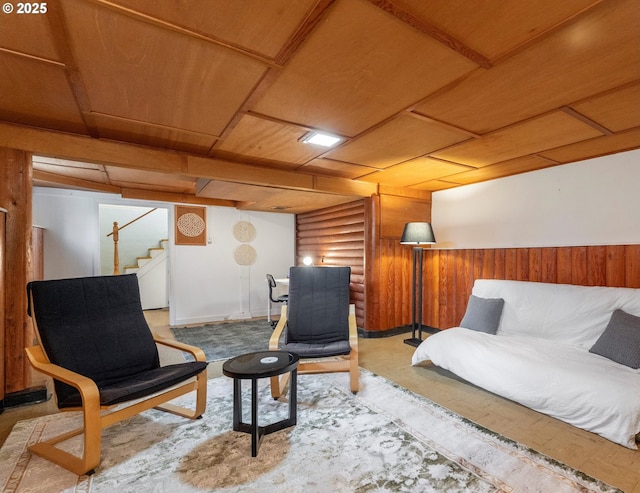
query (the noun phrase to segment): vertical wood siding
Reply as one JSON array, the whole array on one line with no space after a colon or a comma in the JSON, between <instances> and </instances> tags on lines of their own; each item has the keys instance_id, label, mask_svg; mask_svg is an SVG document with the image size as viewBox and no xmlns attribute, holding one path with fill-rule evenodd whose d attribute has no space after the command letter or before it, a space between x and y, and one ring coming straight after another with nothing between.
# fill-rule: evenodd
<instances>
[{"instance_id":1,"label":"vertical wood siding","mask_svg":"<svg viewBox=\"0 0 640 493\"><path fill-rule=\"evenodd\" d=\"M365 314L364 257L365 206L363 199L359 201L296 215L296 265L301 265L304 257L309 256L313 259L314 265L323 266L351 266L351 303L356 304L356 318L359 327L363 327Z\"/></svg>"},{"instance_id":2,"label":"vertical wood siding","mask_svg":"<svg viewBox=\"0 0 640 493\"><path fill-rule=\"evenodd\" d=\"M640 288L640 245L615 245L611 246L589 246L534 248L440 250L425 249L424 286L424 324L440 328L446 328L458 325L464 314L474 280L478 278L515 280L569 284Z\"/></svg>"}]
</instances>

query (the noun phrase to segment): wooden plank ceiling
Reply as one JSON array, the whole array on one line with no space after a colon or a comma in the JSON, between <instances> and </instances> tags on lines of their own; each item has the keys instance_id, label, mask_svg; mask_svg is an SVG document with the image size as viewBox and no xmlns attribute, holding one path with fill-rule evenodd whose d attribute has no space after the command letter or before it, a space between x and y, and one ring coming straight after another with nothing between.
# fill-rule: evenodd
<instances>
[{"instance_id":1,"label":"wooden plank ceiling","mask_svg":"<svg viewBox=\"0 0 640 493\"><path fill-rule=\"evenodd\" d=\"M48 2L46 14L3 14L0 18L0 119L5 134L43 128L106 143L121 142L122 154L139 146L167 152L167 164L113 158L115 151L81 154L60 143L69 135L44 133L34 164L34 184L122 193L127 196L220 203L251 210L274 210L297 213L341 203L379 192L426 198L429 192L619 152L640 147L640 3L636 0L489 0L481 3L464 0L156 0L56 0ZM311 130L323 130L344 138L343 144L331 150L299 142Z\"/></svg>"}]
</instances>

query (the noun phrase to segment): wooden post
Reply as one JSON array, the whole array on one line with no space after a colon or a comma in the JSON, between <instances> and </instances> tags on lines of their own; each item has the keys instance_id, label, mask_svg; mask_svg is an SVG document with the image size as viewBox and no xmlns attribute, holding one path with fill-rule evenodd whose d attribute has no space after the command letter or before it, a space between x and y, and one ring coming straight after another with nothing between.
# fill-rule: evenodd
<instances>
[{"instance_id":1,"label":"wooden post","mask_svg":"<svg viewBox=\"0 0 640 493\"><path fill-rule=\"evenodd\" d=\"M118 249L119 233L118 222L113 222L113 228L112 233L114 245L114 268L113 275L119 275L119 253Z\"/></svg>"},{"instance_id":2,"label":"wooden post","mask_svg":"<svg viewBox=\"0 0 640 493\"><path fill-rule=\"evenodd\" d=\"M3 388L3 395L26 389L30 383L30 370L23 348L33 344L33 329L26 312L27 308L26 286L31 268L32 202L32 167L30 155L24 151L0 147L0 207L7 210L5 232L5 281L10 284L10 290L6 284L0 292L5 292L3 316L5 331L1 357L4 364L4 381L0 383Z\"/></svg>"},{"instance_id":3,"label":"wooden post","mask_svg":"<svg viewBox=\"0 0 640 493\"><path fill-rule=\"evenodd\" d=\"M6 210L0 207L0 357L0 413L4 411L5 388L4 384L5 378L5 363L4 359L5 351L5 321L4 316L5 310L4 308L6 292L7 291L5 273L5 238Z\"/></svg>"}]
</instances>

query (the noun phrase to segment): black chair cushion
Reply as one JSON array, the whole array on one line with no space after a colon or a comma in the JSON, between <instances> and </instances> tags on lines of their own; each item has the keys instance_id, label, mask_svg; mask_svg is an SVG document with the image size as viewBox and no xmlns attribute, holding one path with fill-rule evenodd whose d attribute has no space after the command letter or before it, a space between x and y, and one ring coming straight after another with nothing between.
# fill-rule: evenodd
<instances>
[{"instance_id":1,"label":"black chair cushion","mask_svg":"<svg viewBox=\"0 0 640 493\"><path fill-rule=\"evenodd\" d=\"M197 375L207 367L207 362L188 362L161 367L146 371L107 386L99 386L100 400L100 405L107 406L145 397L180 383L189 378ZM57 381L57 390L59 385L70 388L72 392L64 392L62 400L60 393L56 390L58 401L58 408L78 407L82 405L80 394L72 387Z\"/></svg>"},{"instance_id":2,"label":"black chair cushion","mask_svg":"<svg viewBox=\"0 0 640 493\"><path fill-rule=\"evenodd\" d=\"M30 282L26 290L33 295L33 306L29 307L34 313L43 348L51 362L94 380L100 389L107 389L113 385L121 385L133 376L144 375L160 366L157 348L141 307L137 275L106 276ZM77 392L75 388L56 381L56 391L59 402L68 402ZM152 373L152 381L158 376ZM168 374L162 377L172 379Z\"/></svg>"},{"instance_id":3,"label":"black chair cushion","mask_svg":"<svg viewBox=\"0 0 640 493\"><path fill-rule=\"evenodd\" d=\"M314 358L336 356L349 354L351 350L348 339L347 341L339 341L323 344L288 343L281 346L281 350L290 352L297 355L301 358Z\"/></svg>"},{"instance_id":4,"label":"black chair cushion","mask_svg":"<svg viewBox=\"0 0 640 493\"><path fill-rule=\"evenodd\" d=\"M333 351L335 347L331 344L346 340L348 348L349 330L349 305L350 267L291 267L290 274L288 309L288 320L285 339L285 344L297 343L311 345L319 345L318 350L324 344Z\"/></svg>"}]
</instances>

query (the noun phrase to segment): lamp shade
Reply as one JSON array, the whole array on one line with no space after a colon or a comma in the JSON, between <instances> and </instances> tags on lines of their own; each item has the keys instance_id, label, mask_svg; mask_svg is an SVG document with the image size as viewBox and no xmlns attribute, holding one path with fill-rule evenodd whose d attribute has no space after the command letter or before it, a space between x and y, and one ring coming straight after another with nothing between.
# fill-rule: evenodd
<instances>
[{"instance_id":1,"label":"lamp shade","mask_svg":"<svg viewBox=\"0 0 640 493\"><path fill-rule=\"evenodd\" d=\"M435 237L430 223L424 222L410 222L405 224L402 236L400 242L402 244L413 244L417 245L424 244L432 244L436 243Z\"/></svg>"}]
</instances>

